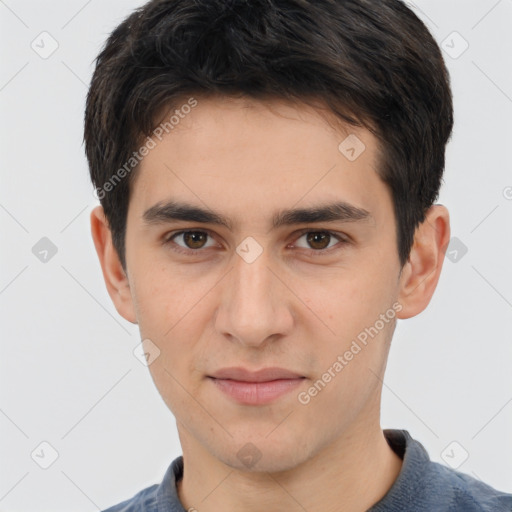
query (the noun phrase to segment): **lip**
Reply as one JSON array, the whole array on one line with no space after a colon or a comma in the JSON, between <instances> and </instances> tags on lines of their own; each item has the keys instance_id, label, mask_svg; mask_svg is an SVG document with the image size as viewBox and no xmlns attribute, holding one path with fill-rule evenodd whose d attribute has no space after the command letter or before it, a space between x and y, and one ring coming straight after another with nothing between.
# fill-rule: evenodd
<instances>
[{"instance_id":1,"label":"lip","mask_svg":"<svg viewBox=\"0 0 512 512\"><path fill-rule=\"evenodd\" d=\"M242 367L228 367L219 370L211 375L209 376L218 379L226 379L244 382L266 382L284 379L294 379L303 378L303 376L292 371L277 367L271 367L265 368L255 371L250 371Z\"/></svg>"},{"instance_id":2,"label":"lip","mask_svg":"<svg viewBox=\"0 0 512 512\"><path fill-rule=\"evenodd\" d=\"M251 405L261 405L269 403L288 393L301 384L304 378L299 378L290 379L281 379L264 382L246 382L227 379L222 379L210 378L217 388L240 404Z\"/></svg>"},{"instance_id":3,"label":"lip","mask_svg":"<svg viewBox=\"0 0 512 512\"><path fill-rule=\"evenodd\" d=\"M305 377L291 371L276 367L266 368L253 372L251 372L241 367L223 368L216 372L209 378L219 390L240 404L251 405L261 405L269 403L288 393L301 384Z\"/></svg>"}]
</instances>

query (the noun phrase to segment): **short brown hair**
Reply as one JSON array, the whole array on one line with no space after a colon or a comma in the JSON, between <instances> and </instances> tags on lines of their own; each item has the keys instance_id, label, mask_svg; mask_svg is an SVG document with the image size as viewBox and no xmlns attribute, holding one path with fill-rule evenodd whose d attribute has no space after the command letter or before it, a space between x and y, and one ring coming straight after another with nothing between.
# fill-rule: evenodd
<instances>
[{"instance_id":1,"label":"short brown hair","mask_svg":"<svg viewBox=\"0 0 512 512\"><path fill-rule=\"evenodd\" d=\"M113 31L98 57L86 104L84 141L92 182L101 193L100 200L108 220L116 250L125 269L125 235L130 189L137 167L124 178L111 182L116 173L130 159L141 140L152 133L164 108L173 109L188 96L227 95L307 101L320 100L343 122L368 128L378 138L380 150L379 175L391 190L394 206L399 257L402 267L408 259L416 228L438 196L445 162L445 148L453 128L453 108L449 76L438 45L422 21L400 0L152 0L131 14Z\"/></svg>"}]
</instances>

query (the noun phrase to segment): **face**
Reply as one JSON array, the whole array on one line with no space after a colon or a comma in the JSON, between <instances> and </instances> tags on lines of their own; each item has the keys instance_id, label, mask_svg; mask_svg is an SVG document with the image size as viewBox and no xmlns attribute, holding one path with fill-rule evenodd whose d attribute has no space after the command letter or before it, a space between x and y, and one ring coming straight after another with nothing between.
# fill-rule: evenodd
<instances>
[{"instance_id":1,"label":"face","mask_svg":"<svg viewBox=\"0 0 512 512\"><path fill-rule=\"evenodd\" d=\"M180 439L232 467L251 469L243 455L260 459L257 470L276 471L292 468L344 438L378 423L381 382L399 304L400 272L391 193L377 175L377 141L367 130L336 126L311 107L278 102L225 99L199 99L196 107L145 156L132 187L126 232L126 260L129 306L117 309L127 318L139 324L141 336L155 357L149 367L155 385L177 420ZM244 385L210 377L227 367L241 367L250 371L276 366L302 378L277 383ZM206 211L192 218L183 205Z\"/></svg>"}]
</instances>

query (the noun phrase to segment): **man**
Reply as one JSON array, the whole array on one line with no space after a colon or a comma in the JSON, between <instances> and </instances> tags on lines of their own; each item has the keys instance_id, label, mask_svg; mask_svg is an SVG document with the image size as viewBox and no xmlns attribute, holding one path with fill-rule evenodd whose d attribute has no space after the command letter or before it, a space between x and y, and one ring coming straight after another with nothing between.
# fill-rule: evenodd
<instances>
[{"instance_id":1,"label":"man","mask_svg":"<svg viewBox=\"0 0 512 512\"><path fill-rule=\"evenodd\" d=\"M85 140L91 175L101 205L91 213L92 233L110 296L122 317L138 325L154 383L176 419L183 455L172 462L163 480L108 511L366 511L441 511L512 510L512 496L431 461L423 447L405 431L380 429L380 402L384 372L396 320L414 317L426 308L436 288L450 234L448 210L436 203L444 167L444 151L454 123L449 78L439 48L422 22L399 0L372 2L368 0L154 0L133 13L112 33L98 59L88 97L85 118Z\"/></svg>"}]
</instances>

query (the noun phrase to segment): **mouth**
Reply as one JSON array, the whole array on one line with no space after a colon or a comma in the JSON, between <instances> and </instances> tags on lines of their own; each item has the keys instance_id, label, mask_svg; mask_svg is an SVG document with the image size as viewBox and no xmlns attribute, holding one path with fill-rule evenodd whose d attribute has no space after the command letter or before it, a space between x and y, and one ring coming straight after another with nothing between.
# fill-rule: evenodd
<instances>
[{"instance_id":1,"label":"mouth","mask_svg":"<svg viewBox=\"0 0 512 512\"><path fill-rule=\"evenodd\" d=\"M306 377L294 372L285 369L273 367L252 372L240 367L225 368L208 376L218 390L236 402L245 405L261 405L270 403L290 392L301 384Z\"/></svg>"},{"instance_id":2,"label":"mouth","mask_svg":"<svg viewBox=\"0 0 512 512\"><path fill-rule=\"evenodd\" d=\"M208 376L213 378L234 380L242 382L267 382L275 380L284 380L302 378L305 376L287 369L276 367L269 367L254 371L251 371L242 367L228 367L219 370Z\"/></svg>"}]
</instances>

